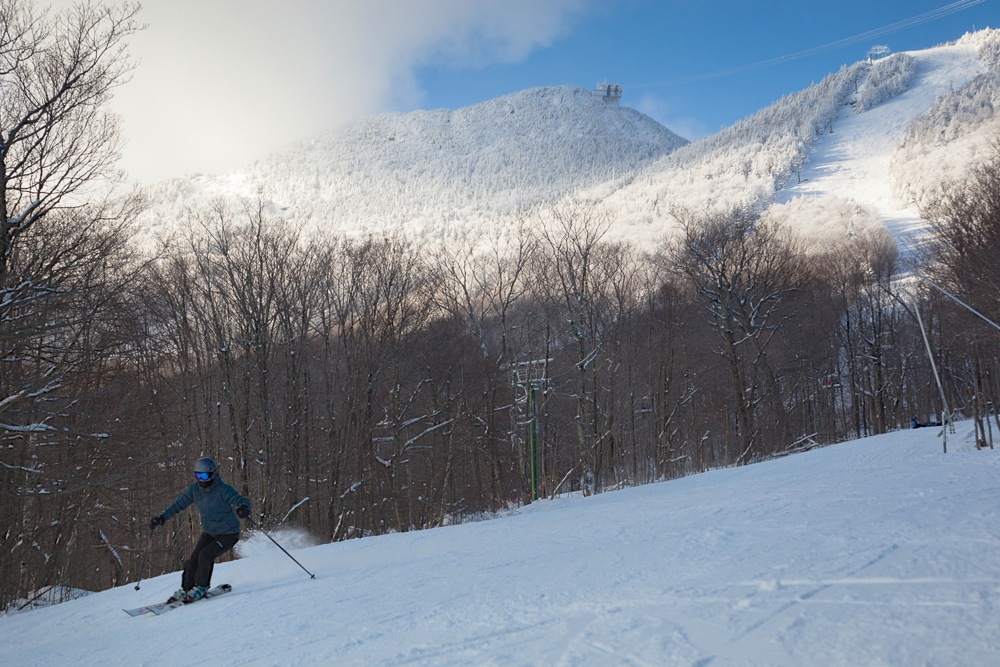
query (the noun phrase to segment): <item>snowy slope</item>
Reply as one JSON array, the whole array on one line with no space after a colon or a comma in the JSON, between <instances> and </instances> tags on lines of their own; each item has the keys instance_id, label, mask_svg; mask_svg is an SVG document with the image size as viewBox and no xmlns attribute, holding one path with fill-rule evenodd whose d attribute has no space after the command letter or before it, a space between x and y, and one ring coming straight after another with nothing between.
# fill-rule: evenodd
<instances>
[{"instance_id":1,"label":"snowy slope","mask_svg":"<svg viewBox=\"0 0 1000 667\"><path fill-rule=\"evenodd\" d=\"M542 501L498 520L335 543L291 552L318 577L313 581L264 538L253 539L244 559L218 566L214 583L231 582L234 593L160 616L130 618L120 610L166 597L179 583L176 574L122 587L46 609L0 618L0 665L172 665L196 662L213 665L764 665L798 667L805 665L1000 665L1000 535L995 512L1000 503L1000 452L973 450L971 424L960 423L945 455L936 428L909 430L833 446L746 467L727 469L592 497Z\"/></svg>"},{"instance_id":2,"label":"snowy slope","mask_svg":"<svg viewBox=\"0 0 1000 667\"><path fill-rule=\"evenodd\" d=\"M801 173L802 182L793 184L779 193L778 203L786 204L798 198L840 197L875 214L904 245L914 242L913 238L926 228L913 202L901 201L894 191L891 176L891 161L907 129L915 120L930 110L935 101L964 86L986 69L979 57L979 46L972 40L964 40L956 44L908 53L916 60L917 76L907 91L879 105L859 113L851 106L843 107L834 124L834 130L817 143Z\"/></svg>"}]
</instances>

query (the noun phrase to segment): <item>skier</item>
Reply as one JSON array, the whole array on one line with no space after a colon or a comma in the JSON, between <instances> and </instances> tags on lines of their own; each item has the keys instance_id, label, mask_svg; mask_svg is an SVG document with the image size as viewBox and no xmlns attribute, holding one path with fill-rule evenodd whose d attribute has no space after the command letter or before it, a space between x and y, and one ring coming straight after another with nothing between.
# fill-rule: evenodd
<instances>
[{"instance_id":1,"label":"skier","mask_svg":"<svg viewBox=\"0 0 1000 667\"><path fill-rule=\"evenodd\" d=\"M251 503L231 486L223 482L218 472L218 466L213 459L205 457L198 460L194 468L196 481L187 487L164 512L150 520L150 529L153 530L194 503L201 515L202 533L183 569L182 587L169 598L168 602L179 601L192 602L203 597L209 588L215 559L232 548L240 539L240 519L250 518Z\"/></svg>"}]
</instances>

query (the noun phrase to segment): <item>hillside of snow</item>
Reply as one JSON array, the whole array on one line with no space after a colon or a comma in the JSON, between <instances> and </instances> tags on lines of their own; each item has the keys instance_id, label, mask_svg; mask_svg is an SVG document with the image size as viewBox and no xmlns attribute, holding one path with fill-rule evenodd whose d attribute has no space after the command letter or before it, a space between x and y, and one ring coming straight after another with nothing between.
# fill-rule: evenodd
<instances>
[{"instance_id":1,"label":"hillside of snow","mask_svg":"<svg viewBox=\"0 0 1000 667\"><path fill-rule=\"evenodd\" d=\"M1000 665L1000 537L995 514L1000 502L998 450L974 450L971 422L949 435L946 454L937 427L907 430L818 449L767 462L587 497L544 500L495 520L290 550L317 578L311 579L261 534L242 542L243 559L217 565L213 583L232 583L234 592L159 616L130 617L121 610L165 599L179 585L176 573L102 592L49 608L0 617L0 665L175 665L194 661L214 665L556 665L824 666ZM293 548L295 532L276 531L275 538Z\"/></svg>"}]
</instances>

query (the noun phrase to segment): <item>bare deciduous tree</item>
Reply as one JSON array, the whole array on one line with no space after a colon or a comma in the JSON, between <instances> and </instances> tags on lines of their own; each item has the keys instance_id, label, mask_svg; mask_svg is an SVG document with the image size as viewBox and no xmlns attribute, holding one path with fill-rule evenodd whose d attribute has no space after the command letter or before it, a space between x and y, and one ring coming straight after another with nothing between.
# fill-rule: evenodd
<instances>
[{"instance_id":1,"label":"bare deciduous tree","mask_svg":"<svg viewBox=\"0 0 1000 667\"><path fill-rule=\"evenodd\" d=\"M511 370L516 362L511 347L512 310L521 302L527 289L525 282L526 268L537 248L537 240L526 231L528 222L525 217L514 235L502 238L494 237L481 244L471 241L441 249L435 256L438 288L433 296L437 307L462 322L479 347L479 378L483 383L478 393L482 398L480 420L485 431L481 446L472 449L473 474L480 488L490 485L490 498L496 503L503 499L504 443L510 440L506 425L517 416L511 396ZM502 417L502 405L508 405L512 414L506 421ZM484 456L489 465L483 465Z\"/></svg>"},{"instance_id":2,"label":"bare deciduous tree","mask_svg":"<svg viewBox=\"0 0 1000 667\"><path fill-rule=\"evenodd\" d=\"M105 109L114 89L126 81L133 67L126 54L126 41L139 27L135 20L140 5L131 3L114 8L84 3L56 14L37 13L33 2L22 0L0 0L0 203L0 284L6 282L10 257L16 238L56 208L81 203L73 198L100 179L113 177L120 141L118 120Z\"/></svg>"},{"instance_id":3,"label":"bare deciduous tree","mask_svg":"<svg viewBox=\"0 0 1000 667\"><path fill-rule=\"evenodd\" d=\"M102 179L114 180L119 138L117 120L104 110L113 90L126 80L132 67L125 50L127 38L137 30L135 3L112 9L85 3L59 13L38 12L32 1L0 0L0 383L0 440L4 445L0 471L0 522L10 529L0 537L0 605L45 583L78 581L92 559L87 555L90 542L98 539L104 554L112 554L114 576L120 579L127 565L111 541L122 537L97 524L99 498L108 496L113 473L108 467L118 453L105 430L107 414L116 407L114 381L127 356L129 328L135 332L127 304L137 266L127 246L127 230L139 204L133 195L119 200L108 187L99 195L96 186Z\"/></svg>"},{"instance_id":4,"label":"bare deciduous tree","mask_svg":"<svg viewBox=\"0 0 1000 667\"><path fill-rule=\"evenodd\" d=\"M828 275L839 309L843 314L838 330L841 346L844 351L846 377L855 431L858 435L883 432L894 424L889 401L899 383L897 372L898 365L893 361L894 337L904 332L899 322L903 312L894 297L892 283L898 268L898 252L895 242L884 228L877 228L854 238L831 256Z\"/></svg>"},{"instance_id":5,"label":"bare deciduous tree","mask_svg":"<svg viewBox=\"0 0 1000 667\"><path fill-rule=\"evenodd\" d=\"M963 302L995 322L1000 322L1000 278L996 272L1000 262L1000 138L993 143L993 155L989 161L972 169L964 180L944 185L942 196L924 213L936 235L932 250L933 262L930 273ZM965 308L952 303L947 307L953 326L960 327L963 343L973 342L974 349L965 353L974 358L973 369L961 374L965 382L958 382L957 391L963 386L976 421L979 446L992 445L992 432L988 432L984 418L989 408L984 395L987 385L985 368L995 364L995 356L983 350L995 348L996 330L986 328Z\"/></svg>"},{"instance_id":6,"label":"bare deciduous tree","mask_svg":"<svg viewBox=\"0 0 1000 667\"><path fill-rule=\"evenodd\" d=\"M604 462L604 448L610 444L597 407L596 361L601 351L610 320L615 320L612 276L622 267L617 265L616 248L602 240L612 224L612 218L593 202L571 201L552 207L543 213L537 225L541 252L537 253L536 272L536 289L557 313L555 330L565 337L567 346L572 345L575 383L576 427L579 455L579 487L588 493L599 491L602 484L601 466Z\"/></svg>"},{"instance_id":7,"label":"bare deciduous tree","mask_svg":"<svg viewBox=\"0 0 1000 667\"><path fill-rule=\"evenodd\" d=\"M671 249L670 256L677 269L694 286L698 299L709 314L722 343L721 353L729 365L735 411L732 427L738 436L741 449L737 461L745 462L772 452L763 450L762 429L770 431L771 440L788 436L778 370L769 359L770 347L779 328L787 295L796 289L799 272L797 265L801 256L786 231L775 224L746 211L738 210L731 213L684 221L682 235Z\"/></svg>"}]
</instances>

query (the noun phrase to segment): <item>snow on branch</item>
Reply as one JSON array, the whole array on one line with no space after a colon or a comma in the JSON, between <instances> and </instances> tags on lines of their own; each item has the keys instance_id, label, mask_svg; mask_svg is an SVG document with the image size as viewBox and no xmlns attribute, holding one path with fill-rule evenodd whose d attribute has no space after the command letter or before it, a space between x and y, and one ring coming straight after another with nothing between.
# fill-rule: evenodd
<instances>
[{"instance_id":1,"label":"snow on branch","mask_svg":"<svg viewBox=\"0 0 1000 667\"><path fill-rule=\"evenodd\" d=\"M48 424L40 423L21 425L16 425L0 423L0 429L10 432L21 433L30 433L49 432L59 430Z\"/></svg>"},{"instance_id":2,"label":"snow on branch","mask_svg":"<svg viewBox=\"0 0 1000 667\"><path fill-rule=\"evenodd\" d=\"M449 419L434 425L427 428L423 431L405 442L402 449L405 450L412 446L415 442L424 436L455 421L454 419Z\"/></svg>"},{"instance_id":3,"label":"snow on branch","mask_svg":"<svg viewBox=\"0 0 1000 667\"><path fill-rule=\"evenodd\" d=\"M290 508L284 516L279 523L284 523L293 512L299 507L311 499L307 496L301 500Z\"/></svg>"},{"instance_id":4,"label":"snow on branch","mask_svg":"<svg viewBox=\"0 0 1000 667\"><path fill-rule=\"evenodd\" d=\"M103 530L99 529L99 534L102 541L117 562L120 567L124 567L122 560L118 552L108 539Z\"/></svg>"},{"instance_id":5,"label":"snow on branch","mask_svg":"<svg viewBox=\"0 0 1000 667\"><path fill-rule=\"evenodd\" d=\"M16 466L8 464L0 460L0 465L10 470L18 470L34 474L41 474L41 471L36 469L22 466Z\"/></svg>"}]
</instances>

